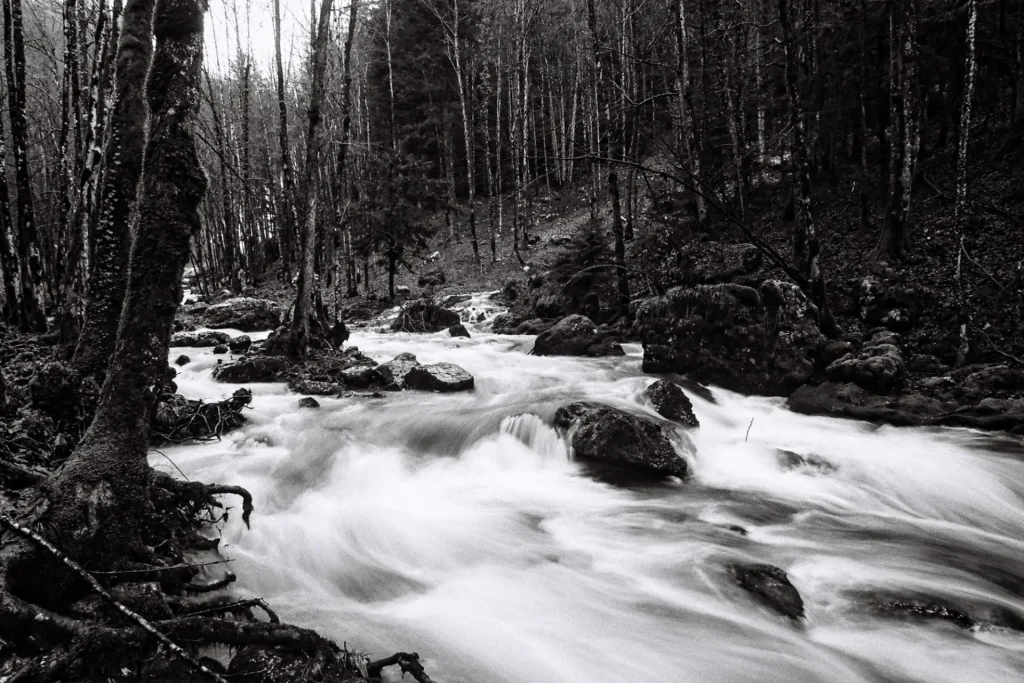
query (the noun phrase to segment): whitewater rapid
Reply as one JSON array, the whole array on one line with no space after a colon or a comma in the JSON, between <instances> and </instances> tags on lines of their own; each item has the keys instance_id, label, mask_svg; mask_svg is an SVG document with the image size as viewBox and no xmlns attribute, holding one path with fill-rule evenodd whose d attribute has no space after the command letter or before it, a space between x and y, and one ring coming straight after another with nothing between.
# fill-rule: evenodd
<instances>
[{"instance_id":1,"label":"whitewater rapid","mask_svg":"<svg viewBox=\"0 0 1024 683\"><path fill-rule=\"evenodd\" d=\"M201 481L244 485L257 502L250 532L232 514L222 543L243 592L266 597L283 619L319 630L351 648L378 656L415 650L438 683L835 682L1018 682L1024 679L1024 633L1005 626L1024 621L1024 450L1018 440L966 431L894 428L792 414L776 399L750 398L715 389L713 403L690 393L701 427L691 435L698 453L690 459L691 480L626 490L588 478L550 425L558 406L584 397L651 414L640 393L654 379L640 371L641 347L628 344L625 359L540 358L528 355L533 338L491 335L474 325L472 339L357 331L349 342L380 362L410 351L423 363L447 361L464 367L477 378L474 393L449 395L408 392L373 398L320 399L320 410L299 410L297 397L280 384L255 385L248 425L218 442L162 449L152 455L152 465ZM799 628L767 610L731 582L726 566L732 561L768 562L784 569L806 602L807 621ZM871 595L926 597L958 605L981 624L968 631L941 621L909 621L883 617L869 607ZM190 398L222 398L237 388L211 380L217 358L209 350L185 349L192 361L178 372L179 391Z\"/></svg>"}]
</instances>

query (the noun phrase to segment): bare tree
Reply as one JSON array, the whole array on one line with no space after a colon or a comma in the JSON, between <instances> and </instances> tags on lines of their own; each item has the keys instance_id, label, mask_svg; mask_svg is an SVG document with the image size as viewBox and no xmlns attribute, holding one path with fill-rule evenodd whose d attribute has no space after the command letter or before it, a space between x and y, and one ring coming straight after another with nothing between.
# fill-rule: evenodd
<instances>
[{"instance_id":1,"label":"bare tree","mask_svg":"<svg viewBox=\"0 0 1024 683\"><path fill-rule=\"evenodd\" d=\"M958 249L956 263L956 283L959 333L960 341L956 359L956 367L962 367L966 362L970 351L969 328L971 322L963 280L962 259L966 253L965 232L968 193L967 158L972 102L974 95L977 64L975 49L977 17L978 13L977 0L966 0L965 54L964 63L965 83L960 112L960 132L957 151L957 180L954 222L956 232L958 236Z\"/></svg>"}]
</instances>

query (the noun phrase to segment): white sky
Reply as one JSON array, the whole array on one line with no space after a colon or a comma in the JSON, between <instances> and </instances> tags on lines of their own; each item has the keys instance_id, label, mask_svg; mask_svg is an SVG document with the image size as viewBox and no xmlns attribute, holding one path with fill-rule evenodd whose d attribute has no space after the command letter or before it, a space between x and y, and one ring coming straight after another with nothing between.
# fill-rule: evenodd
<instances>
[{"instance_id":1,"label":"white sky","mask_svg":"<svg viewBox=\"0 0 1024 683\"><path fill-rule=\"evenodd\" d=\"M206 63L211 72L225 72L237 51L235 14L237 10L238 29L242 43L249 41L256 66L264 75L272 74L274 55L273 0L211 0L205 27ZM298 65L307 53L310 9L309 0L280 0L282 20L282 50L286 73L294 65Z\"/></svg>"}]
</instances>

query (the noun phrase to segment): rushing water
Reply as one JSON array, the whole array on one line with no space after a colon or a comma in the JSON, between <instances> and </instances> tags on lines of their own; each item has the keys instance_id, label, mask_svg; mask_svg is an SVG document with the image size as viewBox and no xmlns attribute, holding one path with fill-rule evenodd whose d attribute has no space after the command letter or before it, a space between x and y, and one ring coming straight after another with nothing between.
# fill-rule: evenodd
<instances>
[{"instance_id":1,"label":"rushing water","mask_svg":"<svg viewBox=\"0 0 1024 683\"><path fill-rule=\"evenodd\" d=\"M249 425L220 442L162 450L188 478L246 486L257 500L251 532L243 530L235 514L224 530L226 554L233 558L241 590L267 597L284 619L315 628L352 648L382 656L398 650L419 652L435 680L446 683L784 682L815 681L1018 682L1024 680L1024 632L1005 627L1024 621L1024 452L1017 442L960 430L899 429L791 414L778 401L714 391L715 404L691 395L701 426L693 435L692 478L681 483L635 489L615 488L586 476L550 425L556 407L581 397L650 413L639 396L652 378L640 372L640 347L617 359L541 358L528 355L533 339L475 333L471 340L435 335L356 333L350 341L379 362L409 350L422 362L450 361L476 376L476 392L452 396L409 392L378 398L321 399L321 410L301 410L283 385L255 385ZM725 568L732 561L769 562L785 569L805 600L807 622L799 628L768 611L733 584ZM968 631L942 621L900 621L871 608L877 595L922 597L958 605L980 623ZM188 397L219 398L234 389L211 380L216 358L206 350L187 350L193 361L180 372L177 384ZM153 455L154 466L171 467L162 455Z\"/></svg>"}]
</instances>

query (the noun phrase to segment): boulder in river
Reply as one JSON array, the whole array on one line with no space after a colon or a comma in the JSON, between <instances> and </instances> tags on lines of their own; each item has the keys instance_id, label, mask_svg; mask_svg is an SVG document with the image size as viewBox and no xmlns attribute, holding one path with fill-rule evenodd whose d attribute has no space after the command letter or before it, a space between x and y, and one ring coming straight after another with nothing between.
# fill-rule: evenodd
<instances>
[{"instance_id":1,"label":"boulder in river","mask_svg":"<svg viewBox=\"0 0 1024 683\"><path fill-rule=\"evenodd\" d=\"M457 313L424 299L417 301L402 309L391 325L391 330L398 332L431 333L438 332L461 323L461 319Z\"/></svg>"},{"instance_id":2,"label":"boulder in river","mask_svg":"<svg viewBox=\"0 0 1024 683\"><path fill-rule=\"evenodd\" d=\"M758 289L734 284L705 285L673 288L663 296L646 299L636 306L634 331L644 344L644 371L687 374L699 382L749 394L786 395L813 377L819 347L825 338L818 329L818 310L796 286L785 282L769 280L762 283Z\"/></svg>"},{"instance_id":3,"label":"boulder in river","mask_svg":"<svg viewBox=\"0 0 1024 683\"><path fill-rule=\"evenodd\" d=\"M577 315L569 315L538 336L535 342L533 353L539 356L618 356L624 355L624 351L618 343L608 340L598 333L597 327L587 316Z\"/></svg>"},{"instance_id":4,"label":"boulder in river","mask_svg":"<svg viewBox=\"0 0 1024 683\"><path fill-rule=\"evenodd\" d=\"M655 382L645 389L644 395L654 408L657 413L666 418L688 427L698 427L699 423L693 412L692 403L682 389L676 383L663 379Z\"/></svg>"},{"instance_id":5,"label":"boulder in river","mask_svg":"<svg viewBox=\"0 0 1024 683\"><path fill-rule=\"evenodd\" d=\"M578 402L558 409L555 416L556 427L568 433L575 458L594 461L659 477L670 476L685 477L687 473L687 462L676 451L668 428L653 421L607 405Z\"/></svg>"},{"instance_id":6,"label":"boulder in river","mask_svg":"<svg viewBox=\"0 0 1024 683\"><path fill-rule=\"evenodd\" d=\"M170 343L170 347L197 347L199 348L210 347L227 344L230 340L229 334L223 332L212 330L205 331L186 331L174 333L171 338Z\"/></svg>"},{"instance_id":7,"label":"boulder in river","mask_svg":"<svg viewBox=\"0 0 1024 683\"><path fill-rule=\"evenodd\" d=\"M246 353L252 345L252 339L247 335L240 335L233 338L228 342L228 346L232 353L239 354Z\"/></svg>"},{"instance_id":8,"label":"boulder in river","mask_svg":"<svg viewBox=\"0 0 1024 683\"><path fill-rule=\"evenodd\" d=\"M345 385L341 383L308 378L309 377L298 377L289 381L288 388L295 393L324 396L336 396L341 394L345 389Z\"/></svg>"},{"instance_id":9,"label":"boulder in river","mask_svg":"<svg viewBox=\"0 0 1024 683\"><path fill-rule=\"evenodd\" d=\"M181 354L183 355L179 355L175 361L175 364L179 366L183 366L192 361L187 355Z\"/></svg>"},{"instance_id":10,"label":"boulder in river","mask_svg":"<svg viewBox=\"0 0 1024 683\"><path fill-rule=\"evenodd\" d=\"M470 338L471 336L469 332L463 324L460 323L449 327L448 332L451 337L460 338Z\"/></svg>"},{"instance_id":11,"label":"boulder in river","mask_svg":"<svg viewBox=\"0 0 1024 683\"><path fill-rule=\"evenodd\" d=\"M755 596L763 603L774 611L795 621L804 617L804 606L800 594L790 581L786 572L779 568L768 564L734 564L731 569L738 585Z\"/></svg>"},{"instance_id":12,"label":"boulder in river","mask_svg":"<svg viewBox=\"0 0 1024 683\"><path fill-rule=\"evenodd\" d=\"M394 390L401 390L404 386L404 381L408 373L419 364L414 355L410 353L401 353L392 360L377 366L376 370L381 379L381 384L385 389Z\"/></svg>"},{"instance_id":13,"label":"boulder in river","mask_svg":"<svg viewBox=\"0 0 1024 683\"><path fill-rule=\"evenodd\" d=\"M229 350L228 346L222 344L214 347L213 350L213 354L218 355L222 355L227 354Z\"/></svg>"},{"instance_id":14,"label":"boulder in river","mask_svg":"<svg viewBox=\"0 0 1024 683\"><path fill-rule=\"evenodd\" d=\"M298 404L299 408L308 409L316 409L320 408L320 403L313 397L308 396L301 399Z\"/></svg>"},{"instance_id":15,"label":"boulder in river","mask_svg":"<svg viewBox=\"0 0 1024 683\"><path fill-rule=\"evenodd\" d=\"M207 325L212 328L229 328L238 329L244 332L250 332L276 328L280 324L281 310L279 305L273 301L248 297L240 297L227 300L209 307L204 314L204 319Z\"/></svg>"},{"instance_id":16,"label":"boulder in river","mask_svg":"<svg viewBox=\"0 0 1024 683\"><path fill-rule=\"evenodd\" d=\"M448 363L439 363L430 365L416 365L407 372L404 379L404 384L407 388L427 391L448 392L468 391L474 389L474 377L462 368L454 364Z\"/></svg>"},{"instance_id":17,"label":"boulder in river","mask_svg":"<svg viewBox=\"0 0 1024 683\"><path fill-rule=\"evenodd\" d=\"M552 320L547 320L537 318L524 321L515 330L515 334L526 335L540 335L553 327L556 321Z\"/></svg>"},{"instance_id":18,"label":"boulder in river","mask_svg":"<svg viewBox=\"0 0 1024 683\"><path fill-rule=\"evenodd\" d=\"M517 318L510 313L501 313L496 316L492 322L492 331L496 334L517 334L517 329L520 324L524 322L521 318Z\"/></svg>"},{"instance_id":19,"label":"boulder in river","mask_svg":"<svg viewBox=\"0 0 1024 683\"><path fill-rule=\"evenodd\" d=\"M949 623L963 629L969 629L975 625L975 620L961 608L942 600L929 597L914 597L874 595L866 597L869 609L879 615L897 619L920 621L937 621Z\"/></svg>"},{"instance_id":20,"label":"boulder in river","mask_svg":"<svg viewBox=\"0 0 1024 683\"><path fill-rule=\"evenodd\" d=\"M290 365L286 358L275 356L257 356L255 357L247 357L233 363L221 365L214 369L213 376L217 381L236 384L270 382L282 381Z\"/></svg>"},{"instance_id":21,"label":"boulder in river","mask_svg":"<svg viewBox=\"0 0 1024 683\"><path fill-rule=\"evenodd\" d=\"M357 389L365 389L382 383L382 378L376 366L366 365L357 365L345 369L341 371L340 378L344 383L346 387Z\"/></svg>"}]
</instances>

